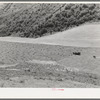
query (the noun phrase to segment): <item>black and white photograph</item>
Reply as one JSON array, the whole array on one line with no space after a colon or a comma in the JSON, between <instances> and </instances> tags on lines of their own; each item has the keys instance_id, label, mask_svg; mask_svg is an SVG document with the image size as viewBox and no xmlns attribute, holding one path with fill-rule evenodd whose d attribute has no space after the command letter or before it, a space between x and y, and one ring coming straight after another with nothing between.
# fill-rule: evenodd
<instances>
[{"instance_id":1,"label":"black and white photograph","mask_svg":"<svg viewBox=\"0 0 100 100\"><path fill-rule=\"evenodd\" d=\"M74 2L68 3L44 3L46 2L36 3L1 3L0 1L0 88L55 88L53 89L60 88L100 88L100 21L100 3L72 3Z\"/></svg>"}]
</instances>

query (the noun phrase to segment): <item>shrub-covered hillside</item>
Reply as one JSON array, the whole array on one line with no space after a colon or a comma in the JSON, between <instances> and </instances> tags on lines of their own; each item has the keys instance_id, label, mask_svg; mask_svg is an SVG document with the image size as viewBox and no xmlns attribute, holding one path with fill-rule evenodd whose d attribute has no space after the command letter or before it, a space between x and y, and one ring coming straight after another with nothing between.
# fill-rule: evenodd
<instances>
[{"instance_id":1,"label":"shrub-covered hillside","mask_svg":"<svg viewBox=\"0 0 100 100\"><path fill-rule=\"evenodd\" d=\"M56 3L41 3L29 4L12 3L8 4L5 4L1 10L0 8L0 36L10 36L29 37L35 37L33 38L39 37L50 34L54 34L56 32L62 31L72 27L78 26L84 23L88 22L92 22L99 21L100 19L99 13L100 9L98 4L66 4L60 3L62 4Z\"/></svg>"}]
</instances>

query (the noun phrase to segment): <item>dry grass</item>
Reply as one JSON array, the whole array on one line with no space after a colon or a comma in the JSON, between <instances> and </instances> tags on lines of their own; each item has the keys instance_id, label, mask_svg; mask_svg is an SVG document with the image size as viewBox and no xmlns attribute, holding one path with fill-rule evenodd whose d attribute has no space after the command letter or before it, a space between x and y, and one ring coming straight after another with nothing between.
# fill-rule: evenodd
<instances>
[{"instance_id":1,"label":"dry grass","mask_svg":"<svg viewBox=\"0 0 100 100\"><path fill-rule=\"evenodd\" d=\"M28 44L22 43L4 42L0 42L0 62L8 63L10 64L14 63L12 64L18 63L23 61L34 60L32 59L41 60L58 61L71 56L73 52L78 51L82 53L83 56L84 54L84 58L88 56L86 55L90 56L94 56L95 55L100 56L100 52L99 54L100 49L98 48L92 48L76 47L60 46L51 45L37 44L30 44L26 43Z\"/></svg>"},{"instance_id":2,"label":"dry grass","mask_svg":"<svg viewBox=\"0 0 100 100\"><path fill-rule=\"evenodd\" d=\"M56 84L56 82L61 82L61 84L57 85L54 86L58 87L60 86L67 87L78 87L79 81L80 83L85 85L79 85L80 88L80 86L85 87L89 87L89 84L92 84L94 88L94 86L100 86L100 67L99 69L100 61L100 48L98 47L85 47L82 45L79 47L58 45L54 45L54 43L51 44L53 45L50 45L45 41L49 38L47 37L43 37L42 39L41 37L39 42L37 42L38 39L34 40L30 39L22 39L18 40L18 38L12 38L12 42L10 39L10 38L2 38L0 41L0 61L2 68L0 66L0 78L7 81L10 78L18 77L17 81L18 80L19 80L19 77L27 76L32 77L30 76L34 77L33 80L35 79L38 80L44 80L47 82L54 82L54 84ZM51 40L55 38L55 41L54 40L55 44L57 42L56 40L57 39L61 42L59 43L63 44L63 37L64 39L66 34L66 37L67 38L68 34L64 33L63 33L61 41L59 39L59 35L56 39L56 34L51 36L50 37ZM17 85L22 86L21 84L27 84L23 86L26 86L27 88L28 84L28 82L25 83L26 80L20 80L21 81L17 84L15 80L14 83L9 84L9 86L19 86ZM71 81L76 82L75 84L71 82L72 85L64 85L66 84L65 81ZM91 41L96 42L92 40L96 39L99 35L99 32L97 32L97 37L94 36ZM82 54L78 55L73 55L73 52L79 52ZM14 66L9 66L9 65L3 68L3 65L7 64L11 64ZM90 35L90 33L85 33L85 35L91 37L93 34ZM5 86L1 81L1 87L5 87ZM44 86L49 87L53 85L46 85L46 84L42 86ZM39 87L40 86L30 84L30 86L35 86ZM79 31L76 31L76 35L78 34L79 35L81 33L77 33ZM27 43L23 43L21 42L25 42L25 40L28 40ZM43 44L42 45L41 41L43 42L43 39L45 43ZM68 31L74 32L75 32L74 29L72 31L70 30ZM65 43L66 45L67 39L66 39L64 40L66 41ZM73 32L73 38L75 35ZM76 41L78 41L76 36ZM82 37L84 38L83 41L85 38L85 36ZM72 37L72 34L71 36L68 37ZM42 84L46 83L44 82L45 83L40 83ZM94 57L95 55L95 59Z\"/></svg>"},{"instance_id":3,"label":"dry grass","mask_svg":"<svg viewBox=\"0 0 100 100\"><path fill-rule=\"evenodd\" d=\"M53 65L47 64L49 65L42 64L22 63L13 67L4 68L0 68L0 79L7 81L10 81L16 84L18 83L22 84L26 84L25 81L29 81L29 84L32 76L34 81L34 79L39 80L41 80L39 81L45 80L40 86L45 83L45 81L49 82L49 80L52 84L52 82L56 83L59 82L64 85L62 86L65 87L69 87L67 86L71 87L71 85L68 85L67 81L71 81L71 82L73 85L76 84L76 87L78 87L78 84L80 84L80 87L82 83L83 85L82 87L86 86L87 87L92 86L97 87L95 86L100 86L100 77L98 75L91 73L87 73L82 71L70 70L69 69L69 68L59 65ZM27 79L28 78L23 79L22 77L26 77L24 76L31 77ZM31 84L31 86L37 86L33 84L33 85ZM46 86L44 85L44 87L47 87L47 84ZM56 85L56 87L58 86L59 88L59 85ZM21 80L19 79L22 78ZM81 83L77 83L78 82L79 82ZM28 83L27 86L28 88ZM1 84L1 80L0 82ZM73 80L73 84L72 82ZM75 81L77 82L75 83L75 82ZM50 84L49 85L50 87Z\"/></svg>"},{"instance_id":4,"label":"dry grass","mask_svg":"<svg viewBox=\"0 0 100 100\"><path fill-rule=\"evenodd\" d=\"M95 85L84 83L82 83L74 81L68 80L62 81L58 81L46 80L42 78L43 79L35 78L32 76L23 76L21 77L17 77L11 78L8 80L0 80L0 87L2 88L7 87L8 89L8 87L12 88L10 87L15 88L13 87L19 88L17 87L22 88L26 88L24 87L31 88L73 88L71 87L76 88L96 88L100 87Z\"/></svg>"}]
</instances>

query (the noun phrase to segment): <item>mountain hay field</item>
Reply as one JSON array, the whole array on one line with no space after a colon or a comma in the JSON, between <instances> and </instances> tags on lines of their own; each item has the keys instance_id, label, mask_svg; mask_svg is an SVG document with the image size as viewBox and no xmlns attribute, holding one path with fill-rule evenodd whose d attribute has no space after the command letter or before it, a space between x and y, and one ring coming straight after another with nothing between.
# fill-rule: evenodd
<instances>
[{"instance_id":1,"label":"mountain hay field","mask_svg":"<svg viewBox=\"0 0 100 100\"><path fill-rule=\"evenodd\" d=\"M100 34L99 30L100 26L99 24L91 24L87 25L83 25L63 32L57 33L53 35L41 37L42 38L32 39L13 37L1 37L0 40L0 75L1 79L0 84L1 87L36 87L66 87L99 87L100 85L100 67L99 69L100 61L100 46L99 41ZM71 43L73 39L75 42ZM38 83L35 82L40 82Z\"/></svg>"},{"instance_id":2,"label":"mountain hay field","mask_svg":"<svg viewBox=\"0 0 100 100\"><path fill-rule=\"evenodd\" d=\"M100 4L96 4L90 3L91 4L79 3L5 3L1 3L0 8L0 87L26 87L45 88L49 87L54 88L60 87L61 88L96 88L100 87L100 30Z\"/></svg>"}]
</instances>

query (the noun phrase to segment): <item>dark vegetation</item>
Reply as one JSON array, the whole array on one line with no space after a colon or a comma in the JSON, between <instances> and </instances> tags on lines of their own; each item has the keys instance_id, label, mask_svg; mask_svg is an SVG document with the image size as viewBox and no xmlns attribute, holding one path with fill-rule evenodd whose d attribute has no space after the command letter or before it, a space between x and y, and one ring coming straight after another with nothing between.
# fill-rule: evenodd
<instances>
[{"instance_id":1,"label":"dark vegetation","mask_svg":"<svg viewBox=\"0 0 100 100\"><path fill-rule=\"evenodd\" d=\"M6 7L6 11L1 14L0 17L0 36L8 36L13 35L11 36L28 37L33 37L35 38L50 34L54 34L56 32L63 31L73 27L78 26L87 22L95 22L100 20L99 13L99 5L97 4L56 4L45 4L41 3L43 4L9 4L10 5ZM14 9L15 8L17 9Z\"/></svg>"},{"instance_id":2,"label":"dark vegetation","mask_svg":"<svg viewBox=\"0 0 100 100\"><path fill-rule=\"evenodd\" d=\"M93 58L96 58L96 56L93 56Z\"/></svg>"},{"instance_id":3,"label":"dark vegetation","mask_svg":"<svg viewBox=\"0 0 100 100\"><path fill-rule=\"evenodd\" d=\"M79 52L73 52L73 55L81 55L81 53Z\"/></svg>"}]
</instances>

